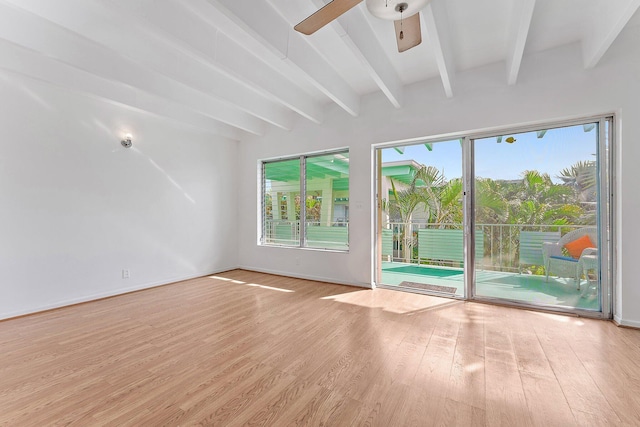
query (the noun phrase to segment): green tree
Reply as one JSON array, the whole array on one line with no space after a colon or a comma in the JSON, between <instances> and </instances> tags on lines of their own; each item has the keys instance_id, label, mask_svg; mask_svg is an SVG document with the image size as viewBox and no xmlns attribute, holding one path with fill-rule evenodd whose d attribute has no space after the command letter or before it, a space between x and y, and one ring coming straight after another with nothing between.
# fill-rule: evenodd
<instances>
[{"instance_id":1,"label":"green tree","mask_svg":"<svg viewBox=\"0 0 640 427\"><path fill-rule=\"evenodd\" d=\"M322 206L321 197L321 191L308 192L312 194L308 194L305 204L306 214L306 221L311 222L320 222L321 218L321 204ZM301 199L300 195L296 195L294 202L295 202L295 209L296 219L299 220L301 215Z\"/></svg>"},{"instance_id":2,"label":"green tree","mask_svg":"<svg viewBox=\"0 0 640 427\"><path fill-rule=\"evenodd\" d=\"M596 161L578 161L573 165L560 171L558 176L563 182L574 190L575 194L576 200L580 202L596 202L596 186L597 182L596 169Z\"/></svg>"},{"instance_id":3,"label":"green tree","mask_svg":"<svg viewBox=\"0 0 640 427\"><path fill-rule=\"evenodd\" d=\"M507 196L509 201L509 223L530 225L549 224L565 224L575 220L582 214L582 210L577 210L570 207L572 200L573 191L569 186L553 183L549 175L533 170L523 172L522 184L515 194Z\"/></svg>"},{"instance_id":4,"label":"green tree","mask_svg":"<svg viewBox=\"0 0 640 427\"><path fill-rule=\"evenodd\" d=\"M580 162L562 170L558 176L563 183L554 183L548 174L533 170L523 171L521 180L494 180L487 178L475 178L475 219L477 224L519 224L521 229L535 229L540 225L592 224L595 213L596 189L596 173L595 162ZM412 218L416 212L421 212L428 223L437 224L440 228L461 226L463 219L462 201L464 192L462 179L458 178L447 181L436 167L424 166L418 170L410 183L402 188L391 178L392 198L384 207L395 222L403 224L399 237L405 261L410 263L415 242L412 227ZM518 232L492 235L485 232L485 238L493 239L490 245L485 243L485 247L491 247L503 252L514 252L518 242Z\"/></svg>"},{"instance_id":5,"label":"green tree","mask_svg":"<svg viewBox=\"0 0 640 427\"><path fill-rule=\"evenodd\" d=\"M463 186L462 179L458 178L448 181L434 192L435 202L433 203L436 207L434 217L430 218L429 222L439 224L461 224L463 220L463 206L462 202L463 194Z\"/></svg>"},{"instance_id":6,"label":"green tree","mask_svg":"<svg viewBox=\"0 0 640 427\"><path fill-rule=\"evenodd\" d=\"M595 224L596 220L597 192L597 169L595 161L578 161L573 165L560 171L558 177L568 186L574 191L574 202L583 208L583 212L577 222L581 224Z\"/></svg>"},{"instance_id":7,"label":"green tree","mask_svg":"<svg viewBox=\"0 0 640 427\"><path fill-rule=\"evenodd\" d=\"M509 205L504 194L505 188L501 183L488 178L477 178L475 184L475 207L476 223L482 224L505 223L508 221L509 211Z\"/></svg>"},{"instance_id":8,"label":"green tree","mask_svg":"<svg viewBox=\"0 0 640 427\"><path fill-rule=\"evenodd\" d=\"M414 241L411 221L413 214L418 206L422 208L429 218L437 216L440 208L438 199L439 189L445 183L444 178L438 169L432 166L423 166L416 173L408 187L404 189L398 189L393 179L390 179L392 189L393 199L387 203L386 209L392 217L396 217L402 223L402 229L399 237L402 244L403 256L406 262L410 262L414 245Z\"/></svg>"}]
</instances>

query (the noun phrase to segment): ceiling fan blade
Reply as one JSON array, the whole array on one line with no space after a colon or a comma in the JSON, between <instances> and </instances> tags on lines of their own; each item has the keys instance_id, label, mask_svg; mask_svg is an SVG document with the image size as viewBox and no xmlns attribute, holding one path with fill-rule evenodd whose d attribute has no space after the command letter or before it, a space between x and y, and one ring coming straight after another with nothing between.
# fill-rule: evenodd
<instances>
[{"instance_id":1,"label":"ceiling fan blade","mask_svg":"<svg viewBox=\"0 0 640 427\"><path fill-rule=\"evenodd\" d=\"M398 50L399 52L403 52L420 44L422 40L420 22L420 14L416 13L410 17L394 21Z\"/></svg>"},{"instance_id":2,"label":"ceiling fan blade","mask_svg":"<svg viewBox=\"0 0 640 427\"><path fill-rule=\"evenodd\" d=\"M337 18L352 8L359 4L362 0L333 0L311 15L299 23L294 28L295 30L306 35L312 34L316 31Z\"/></svg>"}]
</instances>

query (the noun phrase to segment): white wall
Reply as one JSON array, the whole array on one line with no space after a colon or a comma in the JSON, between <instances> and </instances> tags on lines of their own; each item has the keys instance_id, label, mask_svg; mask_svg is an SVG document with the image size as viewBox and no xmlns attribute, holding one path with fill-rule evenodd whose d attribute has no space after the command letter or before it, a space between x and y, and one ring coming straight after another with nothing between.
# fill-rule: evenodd
<instances>
[{"instance_id":1,"label":"white wall","mask_svg":"<svg viewBox=\"0 0 640 427\"><path fill-rule=\"evenodd\" d=\"M435 80L417 84L406 88L403 109L394 109L383 96L376 95L363 99L360 117L353 118L336 108L331 108L323 126L301 120L291 132L274 130L264 137L243 139L240 149L240 168L248 172L240 187L239 222L250 226L240 228L240 263L244 268L365 286L372 282L372 144L405 139L579 117L615 112L619 120L616 146L618 162L618 209L616 216L618 223L617 248L619 257L615 314L617 320L629 325L640 326L640 292L635 266L640 258L640 193L635 189L639 178L640 138L640 48L636 41L640 36L640 28L632 28L621 35L597 67L590 70L583 70L580 46L572 45L524 58L517 86L506 86L506 66L501 63L462 73L457 76L454 99L445 99L440 82ZM256 169L259 159L334 148L350 147L351 176L350 185L350 252L346 254L258 246L256 219L258 192Z\"/></svg>"},{"instance_id":2,"label":"white wall","mask_svg":"<svg viewBox=\"0 0 640 427\"><path fill-rule=\"evenodd\" d=\"M231 183L236 179L237 144L156 116L92 98L12 73L0 72L0 301L0 319L13 316L233 268L237 265L236 222L237 196ZM127 131L134 135L133 148L126 149L118 142ZM130 279L122 279L122 269L130 269Z\"/></svg>"}]
</instances>

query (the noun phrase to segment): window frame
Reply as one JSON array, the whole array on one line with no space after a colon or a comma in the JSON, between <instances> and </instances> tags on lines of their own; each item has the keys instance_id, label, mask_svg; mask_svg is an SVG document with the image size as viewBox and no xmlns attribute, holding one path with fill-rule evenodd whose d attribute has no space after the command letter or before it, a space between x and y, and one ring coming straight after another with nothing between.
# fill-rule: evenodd
<instances>
[{"instance_id":1,"label":"window frame","mask_svg":"<svg viewBox=\"0 0 640 427\"><path fill-rule=\"evenodd\" d=\"M299 154L290 156L259 160L259 168L260 180L259 184L260 198L260 219L258 224L259 246L293 248L324 251L331 252L338 252L349 253L349 239L348 220L346 221L347 237L346 248L326 248L315 246L308 246L307 237L307 211L306 207L307 193L307 159L324 156L341 154L350 160L350 152L349 148L341 148L339 149ZM266 185L267 180L266 173L267 165L279 162L291 161L292 160L298 160L300 169L299 188L300 206L299 219L295 218L292 220L298 222L298 234L297 244L291 244L267 242L267 222ZM347 174L350 181L350 162L346 162L349 167ZM347 197L347 212L349 209L349 201ZM287 199L287 203L291 203L294 201ZM326 196L322 194L323 200Z\"/></svg>"}]
</instances>

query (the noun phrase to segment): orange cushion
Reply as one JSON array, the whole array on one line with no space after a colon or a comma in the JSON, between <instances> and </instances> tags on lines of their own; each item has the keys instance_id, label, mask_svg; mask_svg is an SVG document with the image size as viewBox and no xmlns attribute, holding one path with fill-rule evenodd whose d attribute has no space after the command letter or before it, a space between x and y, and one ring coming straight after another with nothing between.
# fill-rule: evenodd
<instances>
[{"instance_id":1,"label":"orange cushion","mask_svg":"<svg viewBox=\"0 0 640 427\"><path fill-rule=\"evenodd\" d=\"M584 249L589 248L596 248L595 244L593 243L588 235L585 235L577 239L564 245L568 252L570 256L576 259L580 257Z\"/></svg>"}]
</instances>

